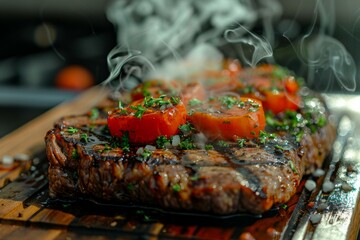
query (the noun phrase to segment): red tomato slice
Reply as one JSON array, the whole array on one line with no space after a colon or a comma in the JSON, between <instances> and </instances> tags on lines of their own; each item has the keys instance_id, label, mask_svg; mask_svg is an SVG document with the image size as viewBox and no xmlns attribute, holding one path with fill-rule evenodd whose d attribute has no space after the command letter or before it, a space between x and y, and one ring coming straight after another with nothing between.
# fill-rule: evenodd
<instances>
[{"instance_id":1,"label":"red tomato slice","mask_svg":"<svg viewBox=\"0 0 360 240\"><path fill-rule=\"evenodd\" d=\"M180 94L181 99L185 106L187 106L189 101L190 100L194 98L198 99L199 100L204 100L206 97L206 93L205 89L203 85L197 82L194 82L187 84L183 89Z\"/></svg>"},{"instance_id":2,"label":"red tomato slice","mask_svg":"<svg viewBox=\"0 0 360 240\"><path fill-rule=\"evenodd\" d=\"M203 133L211 140L235 140L238 138L247 138L251 139L259 136L260 131L264 130L265 126L265 116L261 102L257 100L248 98L242 98L230 96L223 96L201 103L197 104L191 107L188 116L189 121L194 125L196 129Z\"/></svg>"},{"instance_id":3,"label":"red tomato slice","mask_svg":"<svg viewBox=\"0 0 360 240\"><path fill-rule=\"evenodd\" d=\"M271 111L276 114L289 110L298 110L300 105L301 99L299 95L298 96L299 85L295 78L287 75L287 72L276 66L270 65L263 65L253 69L243 72L241 76L245 87L241 87L235 90L241 95L257 99L262 101L264 109L268 111ZM244 91L249 89L252 91Z\"/></svg>"},{"instance_id":4,"label":"red tomato slice","mask_svg":"<svg viewBox=\"0 0 360 240\"><path fill-rule=\"evenodd\" d=\"M180 84L174 81L156 80L149 80L140 84L134 88L131 92L131 97L133 101L135 101L143 98L149 96L154 97L158 97L161 95L165 94L170 95L175 95L178 91L179 85Z\"/></svg>"},{"instance_id":5,"label":"red tomato slice","mask_svg":"<svg viewBox=\"0 0 360 240\"><path fill-rule=\"evenodd\" d=\"M154 143L159 136L165 136L169 137L178 134L178 127L186 123L186 110L184 104L178 99L179 102L174 102L169 98L165 97L155 98L150 97L133 102L130 106L122 109L117 109L109 113L108 118L108 127L112 136L121 137L127 132L129 137L129 142L137 144L149 144ZM172 105L160 104L159 101L168 101ZM156 102L149 106L150 101Z\"/></svg>"},{"instance_id":6,"label":"red tomato slice","mask_svg":"<svg viewBox=\"0 0 360 240\"><path fill-rule=\"evenodd\" d=\"M266 110L269 110L276 114L283 112L287 110L296 110L299 108L300 104L300 97L297 95L287 94L286 92L282 91L266 91L263 93L265 96L265 100L263 100L263 105Z\"/></svg>"}]
</instances>

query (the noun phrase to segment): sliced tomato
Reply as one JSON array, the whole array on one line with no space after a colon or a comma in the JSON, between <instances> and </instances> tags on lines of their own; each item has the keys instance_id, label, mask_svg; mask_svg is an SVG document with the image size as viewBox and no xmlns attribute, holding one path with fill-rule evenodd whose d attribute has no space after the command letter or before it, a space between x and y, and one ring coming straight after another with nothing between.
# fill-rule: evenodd
<instances>
[{"instance_id":1,"label":"sliced tomato","mask_svg":"<svg viewBox=\"0 0 360 240\"><path fill-rule=\"evenodd\" d=\"M178 127L186 123L186 110L184 105L178 97L178 101L173 101L168 97L163 97L157 98L147 97L147 98L133 102L132 104L125 108L115 110L109 113L108 118L108 125L111 135L121 138L124 134L128 134L129 140L130 143L141 144L149 144L154 143L159 136L165 136L169 137L178 134ZM162 104L155 102L160 99L163 101L167 101L172 104ZM153 101L154 103L149 105Z\"/></svg>"},{"instance_id":2,"label":"sliced tomato","mask_svg":"<svg viewBox=\"0 0 360 240\"><path fill-rule=\"evenodd\" d=\"M296 94L298 92L299 88L300 88L298 83L296 81L294 77L290 76L291 77L287 77L284 81L284 86L286 91L290 94Z\"/></svg>"},{"instance_id":3,"label":"sliced tomato","mask_svg":"<svg viewBox=\"0 0 360 240\"><path fill-rule=\"evenodd\" d=\"M196 129L203 133L211 140L235 140L238 138L247 138L251 139L259 136L260 131L265 129L265 116L261 101L249 98L242 98L231 96L223 96L217 98L211 99L205 102L194 105L190 110L188 116L189 121L194 125Z\"/></svg>"},{"instance_id":4,"label":"sliced tomato","mask_svg":"<svg viewBox=\"0 0 360 240\"><path fill-rule=\"evenodd\" d=\"M225 59L223 63L223 67L224 71L227 71L229 76L231 77L235 77L235 79L242 70L243 70L241 64L239 60L233 59Z\"/></svg>"},{"instance_id":5,"label":"sliced tomato","mask_svg":"<svg viewBox=\"0 0 360 240\"><path fill-rule=\"evenodd\" d=\"M289 110L295 110L299 109L301 98L298 93L299 85L295 78L287 75L287 71L279 67L267 64L244 72L241 77L245 87L237 88L236 92L243 96L254 98L263 101L263 106L266 111L271 111L276 114Z\"/></svg>"},{"instance_id":6,"label":"sliced tomato","mask_svg":"<svg viewBox=\"0 0 360 240\"><path fill-rule=\"evenodd\" d=\"M182 90L180 94L181 99L185 106L187 106L189 101L192 99L204 100L206 97L206 92L204 87L203 84L197 82L193 82L188 84L187 84Z\"/></svg>"},{"instance_id":7,"label":"sliced tomato","mask_svg":"<svg viewBox=\"0 0 360 240\"><path fill-rule=\"evenodd\" d=\"M164 94L171 95L176 95L180 84L174 81L156 80L148 80L136 86L131 92L131 97L133 101L139 100L149 96L154 97L159 97L159 96Z\"/></svg>"},{"instance_id":8,"label":"sliced tomato","mask_svg":"<svg viewBox=\"0 0 360 240\"><path fill-rule=\"evenodd\" d=\"M263 93L265 97L263 101L263 105L265 109L271 111L275 114L277 114L283 112L287 110L295 110L299 109L301 98L300 100L300 96L291 94L287 94L286 92L282 91L264 91Z\"/></svg>"}]
</instances>

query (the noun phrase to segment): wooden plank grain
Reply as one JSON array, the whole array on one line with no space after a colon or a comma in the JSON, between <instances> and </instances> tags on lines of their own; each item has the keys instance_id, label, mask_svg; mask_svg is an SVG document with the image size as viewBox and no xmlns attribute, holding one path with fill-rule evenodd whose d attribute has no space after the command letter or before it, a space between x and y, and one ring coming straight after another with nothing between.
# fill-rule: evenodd
<instances>
[{"instance_id":1,"label":"wooden plank grain","mask_svg":"<svg viewBox=\"0 0 360 240\"><path fill-rule=\"evenodd\" d=\"M43 208L43 209L35 214L29 221L33 223L43 223L61 226L67 226L76 218L73 214L65 212L60 210L45 208Z\"/></svg>"},{"instance_id":2,"label":"wooden plank grain","mask_svg":"<svg viewBox=\"0 0 360 240\"><path fill-rule=\"evenodd\" d=\"M7 135L0 140L0 160L3 156L8 155L13 156L20 153L30 154L34 153L34 150L44 148L44 137L47 131L52 128L55 121L62 117L67 115L84 113L90 109L108 96L109 92L106 88L94 87L81 94L75 99L72 101L63 103L50 110Z\"/></svg>"},{"instance_id":3,"label":"wooden plank grain","mask_svg":"<svg viewBox=\"0 0 360 240\"><path fill-rule=\"evenodd\" d=\"M0 239L15 240L20 240L18 239L27 240L32 240L36 239L47 240L51 240L55 239L60 235L63 230L57 229L44 229L32 227L26 227L15 225L4 224L0 224Z\"/></svg>"}]
</instances>

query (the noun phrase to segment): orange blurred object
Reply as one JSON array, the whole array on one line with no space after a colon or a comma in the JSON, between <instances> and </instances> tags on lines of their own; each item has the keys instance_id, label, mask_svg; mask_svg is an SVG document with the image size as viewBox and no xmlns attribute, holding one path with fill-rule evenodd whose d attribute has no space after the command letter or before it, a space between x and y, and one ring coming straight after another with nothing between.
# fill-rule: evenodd
<instances>
[{"instance_id":1,"label":"orange blurred object","mask_svg":"<svg viewBox=\"0 0 360 240\"><path fill-rule=\"evenodd\" d=\"M60 70L55 79L55 83L56 87L63 89L74 90L83 90L88 88L94 85L95 83L94 78L90 71L84 67L76 65L71 65Z\"/></svg>"}]
</instances>

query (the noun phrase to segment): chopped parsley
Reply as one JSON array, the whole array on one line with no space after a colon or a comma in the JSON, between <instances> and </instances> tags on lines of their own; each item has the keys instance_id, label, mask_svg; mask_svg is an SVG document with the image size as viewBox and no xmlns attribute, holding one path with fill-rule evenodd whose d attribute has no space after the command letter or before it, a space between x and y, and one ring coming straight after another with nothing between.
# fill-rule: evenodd
<instances>
[{"instance_id":1,"label":"chopped parsley","mask_svg":"<svg viewBox=\"0 0 360 240\"><path fill-rule=\"evenodd\" d=\"M310 98L306 99L304 99L305 106L301 113L296 111L292 111L288 110L280 117L275 115L271 113L266 113L266 121L267 125L277 131L283 131L290 132L295 138L297 142L301 141L306 128L307 128L312 132L310 133L315 133L319 128L324 127L327 123L326 116L321 110L322 106L320 102L317 102Z\"/></svg>"},{"instance_id":2,"label":"chopped parsley","mask_svg":"<svg viewBox=\"0 0 360 240\"><path fill-rule=\"evenodd\" d=\"M171 104L171 100L165 100L166 95L162 95L157 98L151 97L145 97L144 102L144 107L148 107L146 108L153 107L157 107L166 106Z\"/></svg>"},{"instance_id":3,"label":"chopped parsley","mask_svg":"<svg viewBox=\"0 0 360 240\"><path fill-rule=\"evenodd\" d=\"M78 159L79 157L79 155L76 149L74 148L72 151L72 155L70 156L74 159Z\"/></svg>"},{"instance_id":4,"label":"chopped parsley","mask_svg":"<svg viewBox=\"0 0 360 240\"><path fill-rule=\"evenodd\" d=\"M221 147L229 147L230 146L229 143L223 140L219 140L217 143L218 146Z\"/></svg>"},{"instance_id":5,"label":"chopped parsley","mask_svg":"<svg viewBox=\"0 0 360 240\"><path fill-rule=\"evenodd\" d=\"M176 105L180 103L180 98L178 97L173 96L170 98L170 102L174 105Z\"/></svg>"},{"instance_id":6,"label":"chopped parsley","mask_svg":"<svg viewBox=\"0 0 360 240\"><path fill-rule=\"evenodd\" d=\"M130 183L128 184L127 185L127 190L132 191L133 191L135 187L134 188L134 184Z\"/></svg>"},{"instance_id":7,"label":"chopped parsley","mask_svg":"<svg viewBox=\"0 0 360 240\"><path fill-rule=\"evenodd\" d=\"M275 147L274 148L282 151L287 150L282 146L277 144L273 146Z\"/></svg>"},{"instance_id":8,"label":"chopped parsley","mask_svg":"<svg viewBox=\"0 0 360 240\"><path fill-rule=\"evenodd\" d=\"M196 129L194 127L191 123L188 123L184 124L180 126L179 125L179 129L182 133L187 134L191 132L191 131Z\"/></svg>"},{"instance_id":9,"label":"chopped parsley","mask_svg":"<svg viewBox=\"0 0 360 240\"><path fill-rule=\"evenodd\" d=\"M80 136L81 141L85 142L86 144L88 141L88 134L86 133L82 133Z\"/></svg>"},{"instance_id":10,"label":"chopped parsley","mask_svg":"<svg viewBox=\"0 0 360 240\"><path fill-rule=\"evenodd\" d=\"M276 66L272 72L272 75L275 79L282 80L287 77L291 75L289 71L289 70L286 69L279 66Z\"/></svg>"},{"instance_id":11,"label":"chopped parsley","mask_svg":"<svg viewBox=\"0 0 360 240\"><path fill-rule=\"evenodd\" d=\"M251 107L248 109L250 112L255 112L259 110L260 106L259 104L254 102L250 102Z\"/></svg>"},{"instance_id":12,"label":"chopped parsley","mask_svg":"<svg viewBox=\"0 0 360 240\"><path fill-rule=\"evenodd\" d=\"M255 91L255 87L253 86L248 86L244 88L242 88L240 89L240 93L245 94L254 93Z\"/></svg>"},{"instance_id":13,"label":"chopped parsley","mask_svg":"<svg viewBox=\"0 0 360 240\"><path fill-rule=\"evenodd\" d=\"M198 178L200 178L198 174L196 174L190 177L191 182L192 181L196 181L200 179Z\"/></svg>"},{"instance_id":14,"label":"chopped parsley","mask_svg":"<svg viewBox=\"0 0 360 240\"><path fill-rule=\"evenodd\" d=\"M123 132L123 133L121 137L121 140L119 144L119 145L122 149L124 151L128 151L126 152L130 151L130 148L129 135L128 131L127 131Z\"/></svg>"},{"instance_id":15,"label":"chopped parsley","mask_svg":"<svg viewBox=\"0 0 360 240\"><path fill-rule=\"evenodd\" d=\"M246 143L246 139L242 138L238 138L237 141L237 143L240 148L244 147L245 141Z\"/></svg>"},{"instance_id":16,"label":"chopped parsley","mask_svg":"<svg viewBox=\"0 0 360 240\"><path fill-rule=\"evenodd\" d=\"M190 100L189 99L188 105L191 106L195 106L203 104L202 103L202 101L198 99L194 98Z\"/></svg>"},{"instance_id":17,"label":"chopped parsley","mask_svg":"<svg viewBox=\"0 0 360 240\"><path fill-rule=\"evenodd\" d=\"M104 125L101 129L101 132L104 134L110 134L109 128L108 125Z\"/></svg>"},{"instance_id":18,"label":"chopped parsley","mask_svg":"<svg viewBox=\"0 0 360 240\"><path fill-rule=\"evenodd\" d=\"M119 101L118 103L118 107L119 109L123 109L124 107L122 101Z\"/></svg>"},{"instance_id":19,"label":"chopped parsley","mask_svg":"<svg viewBox=\"0 0 360 240\"><path fill-rule=\"evenodd\" d=\"M209 144L207 144L204 146L205 150L213 150L214 149L213 145Z\"/></svg>"},{"instance_id":20,"label":"chopped parsley","mask_svg":"<svg viewBox=\"0 0 360 240\"><path fill-rule=\"evenodd\" d=\"M223 96L218 98L221 104L228 109L231 109L235 104L235 106L239 106L240 108L239 104L243 101L241 101L238 99L234 97L230 96Z\"/></svg>"},{"instance_id":21,"label":"chopped parsley","mask_svg":"<svg viewBox=\"0 0 360 240\"><path fill-rule=\"evenodd\" d=\"M265 144L269 139L273 139L277 136L273 133L269 133L264 131L260 131L259 136L259 140L261 144Z\"/></svg>"},{"instance_id":22,"label":"chopped parsley","mask_svg":"<svg viewBox=\"0 0 360 240\"><path fill-rule=\"evenodd\" d=\"M96 108L92 108L94 109L91 109L90 114L90 119L93 120L98 119L100 114L99 111L100 110Z\"/></svg>"},{"instance_id":23,"label":"chopped parsley","mask_svg":"<svg viewBox=\"0 0 360 240\"><path fill-rule=\"evenodd\" d=\"M135 106L130 106L130 108L136 111L134 114L134 116L141 119L143 115L146 111L147 109L142 106L142 105L139 105Z\"/></svg>"},{"instance_id":24,"label":"chopped parsley","mask_svg":"<svg viewBox=\"0 0 360 240\"><path fill-rule=\"evenodd\" d=\"M141 154L141 157L144 159L142 160L146 160L151 156L152 152L149 150L145 148Z\"/></svg>"},{"instance_id":25,"label":"chopped parsley","mask_svg":"<svg viewBox=\"0 0 360 240\"><path fill-rule=\"evenodd\" d=\"M291 169L294 173L298 174L298 172L296 168L295 167L294 163L292 161L288 161L288 163Z\"/></svg>"},{"instance_id":26,"label":"chopped parsley","mask_svg":"<svg viewBox=\"0 0 360 240\"><path fill-rule=\"evenodd\" d=\"M113 147L109 146L111 145L105 144L103 149L102 152L108 152L113 149L111 148Z\"/></svg>"},{"instance_id":27,"label":"chopped parsley","mask_svg":"<svg viewBox=\"0 0 360 240\"><path fill-rule=\"evenodd\" d=\"M69 134L73 134L78 133L79 130L77 128L73 127L69 127L67 130L67 131Z\"/></svg>"},{"instance_id":28,"label":"chopped parsley","mask_svg":"<svg viewBox=\"0 0 360 240\"><path fill-rule=\"evenodd\" d=\"M168 143L170 143L170 141L167 137L162 135L163 136L159 136L156 140L156 144L158 148L165 148L165 145Z\"/></svg>"},{"instance_id":29,"label":"chopped parsley","mask_svg":"<svg viewBox=\"0 0 360 240\"><path fill-rule=\"evenodd\" d=\"M184 139L184 140L180 142L179 147L182 149L187 150L191 149L195 149L196 147L192 140L188 138Z\"/></svg>"},{"instance_id":30,"label":"chopped parsley","mask_svg":"<svg viewBox=\"0 0 360 240\"><path fill-rule=\"evenodd\" d=\"M180 192L181 190L181 186L178 184L176 184L172 186L172 189L176 192Z\"/></svg>"}]
</instances>

